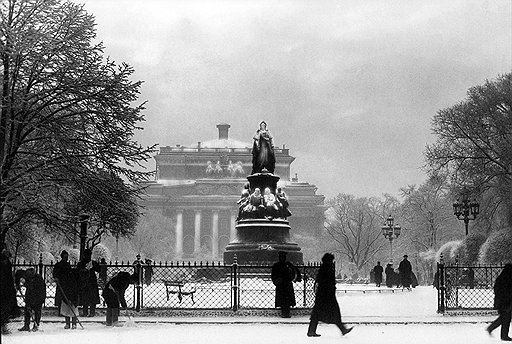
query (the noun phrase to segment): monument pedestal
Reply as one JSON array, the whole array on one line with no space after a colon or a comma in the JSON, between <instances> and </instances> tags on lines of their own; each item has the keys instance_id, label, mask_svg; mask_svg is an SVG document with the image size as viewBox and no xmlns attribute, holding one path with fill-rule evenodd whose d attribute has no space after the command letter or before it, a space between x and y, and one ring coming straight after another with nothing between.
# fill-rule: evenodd
<instances>
[{"instance_id":1,"label":"monument pedestal","mask_svg":"<svg viewBox=\"0 0 512 344\"><path fill-rule=\"evenodd\" d=\"M288 221L283 219L276 219L270 220L265 218L263 219L246 219L240 220L236 226L236 238L226 246L224 254L224 263L232 265L235 254L239 264L272 264L278 261L278 252L281 251L287 252L287 260L295 264L303 265L303 253L298 245L290 241L290 226Z\"/></svg>"}]
</instances>

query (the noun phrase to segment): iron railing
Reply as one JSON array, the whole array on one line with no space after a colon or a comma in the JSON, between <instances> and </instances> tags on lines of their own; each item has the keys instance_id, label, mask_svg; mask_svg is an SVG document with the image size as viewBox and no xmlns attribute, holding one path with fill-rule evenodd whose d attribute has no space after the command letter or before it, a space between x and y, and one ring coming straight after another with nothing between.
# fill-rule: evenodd
<instances>
[{"instance_id":1,"label":"iron railing","mask_svg":"<svg viewBox=\"0 0 512 344\"><path fill-rule=\"evenodd\" d=\"M105 308L101 294L102 288L107 281L120 271L126 271L130 273L139 272L139 281L134 285L130 285L125 294L128 307L139 311L143 309L149 310L168 309L230 309L234 311L241 309L273 309L275 302L275 288L271 280L271 265L246 265L214 263L206 262L170 262L146 264L138 257L133 263L113 262L104 265L102 273L97 274L101 301L97 308ZM294 288L297 308L307 309L312 307L314 303L314 281L320 265L311 263L301 266L297 266L303 277L300 282L294 282ZM15 270L34 267L43 278L46 284L47 297L44 308L55 308L54 301L56 284L53 278L54 263L44 264L41 258L38 263L17 262L13 265ZM21 293L18 297L18 304L23 307L24 303Z\"/></svg>"},{"instance_id":2,"label":"iron railing","mask_svg":"<svg viewBox=\"0 0 512 344\"><path fill-rule=\"evenodd\" d=\"M446 265L442 263L437 263L437 270L438 282L436 286L438 290L438 313L443 313L450 310L491 310L494 306L494 293L493 289L496 278L501 272L504 266L502 265L475 265L471 266L467 265Z\"/></svg>"}]
</instances>

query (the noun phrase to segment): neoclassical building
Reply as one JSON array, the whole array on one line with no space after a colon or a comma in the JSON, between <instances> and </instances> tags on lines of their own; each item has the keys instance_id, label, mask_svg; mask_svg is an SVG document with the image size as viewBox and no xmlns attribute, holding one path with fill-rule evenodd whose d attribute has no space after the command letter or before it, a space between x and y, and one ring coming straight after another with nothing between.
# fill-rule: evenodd
<instances>
[{"instance_id":1,"label":"neoclassical building","mask_svg":"<svg viewBox=\"0 0 512 344\"><path fill-rule=\"evenodd\" d=\"M230 124L217 124L218 138L186 146L179 145L161 147L159 153L155 156L156 164L156 176L154 181L148 182L143 204L146 208L162 210L162 214L173 219L175 235L175 249L176 257L185 259L206 253L214 260L222 260L224 249L235 236L235 223L238 212L237 202L252 167L252 142L242 142L229 137ZM288 218L291 227L292 238L303 236L314 237L323 228L324 216L324 195L318 195L316 186L305 182L299 182L297 175L290 179L290 166L295 159L283 144L282 148L275 147L276 164L275 173L281 178L278 184L288 196L292 215Z\"/></svg>"}]
</instances>

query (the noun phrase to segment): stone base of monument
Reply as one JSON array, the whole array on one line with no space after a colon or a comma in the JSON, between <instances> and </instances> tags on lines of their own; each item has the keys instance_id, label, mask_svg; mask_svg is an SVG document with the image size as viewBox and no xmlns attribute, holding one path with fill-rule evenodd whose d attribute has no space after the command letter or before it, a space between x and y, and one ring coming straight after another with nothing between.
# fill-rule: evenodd
<instances>
[{"instance_id":1,"label":"stone base of monument","mask_svg":"<svg viewBox=\"0 0 512 344\"><path fill-rule=\"evenodd\" d=\"M295 264L303 265L303 255L299 246L290 240L290 226L288 221L283 219L265 219L241 219L236 226L236 238L227 245L224 254L224 263L229 264L233 263L235 255L239 264L272 264L278 261L278 252L283 251L287 252L287 260Z\"/></svg>"}]
</instances>

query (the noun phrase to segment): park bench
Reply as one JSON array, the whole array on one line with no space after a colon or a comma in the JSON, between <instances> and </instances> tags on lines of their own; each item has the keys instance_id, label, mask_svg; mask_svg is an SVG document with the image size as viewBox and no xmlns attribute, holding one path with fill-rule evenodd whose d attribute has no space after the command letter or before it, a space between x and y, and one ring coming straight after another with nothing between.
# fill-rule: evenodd
<instances>
[{"instance_id":1,"label":"park bench","mask_svg":"<svg viewBox=\"0 0 512 344\"><path fill-rule=\"evenodd\" d=\"M185 286L185 282L180 280L163 280L163 282L166 288L166 293L167 301L169 301L170 297L169 298L170 294L177 294L180 303L182 302L183 296L190 296L193 304L195 303L194 300L194 293L196 292L196 288L186 291L183 289L181 289Z\"/></svg>"}]
</instances>

